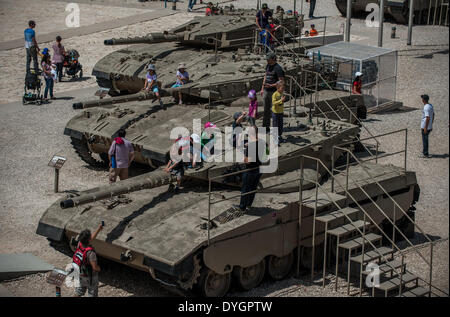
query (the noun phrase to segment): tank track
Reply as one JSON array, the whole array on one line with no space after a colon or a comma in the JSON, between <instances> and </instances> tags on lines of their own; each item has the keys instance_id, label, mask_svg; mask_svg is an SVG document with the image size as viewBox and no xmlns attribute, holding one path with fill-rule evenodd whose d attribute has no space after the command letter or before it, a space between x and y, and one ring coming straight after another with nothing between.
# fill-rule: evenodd
<instances>
[{"instance_id":1,"label":"tank track","mask_svg":"<svg viewBox=\"0 0 450 317\"><path fill-rule=\"evenodd\" d=\"M71 143L74 148L76 152L83 161L87 163L91 166L95 168L97 168L104 169L108 167L108 161L106 153L105 155L99 154L102 159L101 161L96 159L92 156L92 152L89 149L87 145L87 140L83 137L82 141L76 138L72 137L71 138Z\"/></svg>"}]
</instances>

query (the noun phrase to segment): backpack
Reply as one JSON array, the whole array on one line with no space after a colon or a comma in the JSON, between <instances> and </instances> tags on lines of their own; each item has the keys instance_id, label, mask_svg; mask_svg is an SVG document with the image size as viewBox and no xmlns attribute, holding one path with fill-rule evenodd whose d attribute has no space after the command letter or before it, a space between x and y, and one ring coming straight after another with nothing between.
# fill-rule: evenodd
<instances>
[{"instance_id":1,"label":"backpack","mask_svg":"<svg viewBox=\"0 0 450 317\"><path fill-rule=\"evenodd\" d=\"M74 255L73 256L73 263L76 264L79 268L80 275L84 275L84 276L88 275L91 276L92 272L92 268L87 257L87 253L90 251L94 251L93 247L88 247L84 248L81 243L79 243Z\"/></svg>"}]
</instances>

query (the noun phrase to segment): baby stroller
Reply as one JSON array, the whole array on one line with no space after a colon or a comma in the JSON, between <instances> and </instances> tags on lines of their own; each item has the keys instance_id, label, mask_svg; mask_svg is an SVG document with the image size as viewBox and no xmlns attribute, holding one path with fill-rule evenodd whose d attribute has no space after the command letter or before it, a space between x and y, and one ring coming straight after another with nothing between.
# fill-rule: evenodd
<instances>
[{"instance_id":1,"label":"baby stroller","mask_svg":"<svg viewBox=\"0 0 450 317\"><path fill-rule=\"evenodd\" d=\"M75 49L70 49L65 56L65 59L63 65L64 72L65 76L72 76L74 79L79 71L79 78L83 78L83 74L82 65L80 64L78 59L80 55L79 54Z\"/></svg>"},{"instance_id":2,"label":"baby stroller","mask_svg":"<svg viewBox=\"0 0 450 317\"><path fill-rule=\"evenodd\" d=\"M43 97L41 93L42 82L39 76L41 72L36 73L35 70L30 70L30 72L26 74L24 89L24 93L22 101L23 101L23 105L30 104L28 103L33 103L39 105L43 102Z\"/></svg>"}]
</instances>

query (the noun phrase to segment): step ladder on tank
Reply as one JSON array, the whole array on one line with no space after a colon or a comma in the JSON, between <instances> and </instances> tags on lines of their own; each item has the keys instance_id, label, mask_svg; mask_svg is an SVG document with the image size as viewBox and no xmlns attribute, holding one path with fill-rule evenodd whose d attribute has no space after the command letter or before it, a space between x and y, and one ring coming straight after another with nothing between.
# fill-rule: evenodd
<instances>
[{"instance_id":1,"label":"step ladder on tank","mask_svg":"<svg viewBox=\"0 0 450 317\"><path fill-rule=\"evenodd\" d=\"M414 297L438 295L449 296L446 292L432 285L433 261L433 242L428 236L401 207L388 192L376 179L376 175L371 175L364 162L374 160L377 164L379 157L379 138L404 132L404 149L396 152L383 155L385 157L400 154L404 155L403 174L407 172L407 128L375 136L352 111L348 105L335 93L333 89L320 73L306 70L302 70L297 76L286 76L291 94L294 90L300 92L300 106L312 103L315 112L325 118L351 122L356 122L369 137L363 140L359 136L343 145L333 147L331 172L320 159L303 155L301 156L300 189L303 182L312 182L315 186L315 200L307 202L314 211L311 264L311 280L315 279L315 227L320 223L325 226L323 249L322 282L324 288L326 284L326 274L331 258L328 254L333 250L335 254L334 261L335 290L337 290L341 273L346 274L347 294L350 294L351 276L356 276L359 281L359 296L363 294L363 278L370 279L377 273L380 283L371 283L370 296L382 295L387 296ZM410 224L424 236L427 242L417 246L411 242L388 215L358 183L351 175L351 170L356 167L362 169L367 177L394 206L394 212L401 212ZM349 191L350 184L359 189L392 226L392 232L385 232L370 216L367 211ZM406 255L413 252L418 255L425 263L428 279L417 276L407 270L405 261ZM320 86L335 94L335 100L341 108L346 110L346 116L342 117L327 100L320 100L325 106L323 111L318 105ZM303 168L305 159L316 161L316 180L304 179ZM326 188L318 182L319 167L327 172L332 188ZM368 157L363 163L351 150L357 142ZM340 150L346 157L346 164L341 168L334 166L335 156ZM297 99L290 96L288 116L296 116ZM402 249L395 243L397 234L407 243L407 248ZM375 150L371 150L363 141L370 140L375 141ZM425 247L429 249L429 258L426 258L420 250ZM317 213L319 200L322 210L329 209L322 213ZM323 199L328 199L329 208L324 208ZM299 219L301 219L302 204L300 204ZM345 200L343 205L336 202ZM301 230L301 220L299 220L299 230ZM299 265L297 265L297 274L299 274ZM345 181L339 180L342 175ZM298 193L302 198L302 190ZM311 86L306 83L316 83ZM383 245L383 240L388 242Z\"/></svg>"},{"instance_id":2,"label":"step ladder on tank","mask_svg":"<svg viewBox=\"0 0 450 317\"><path fill-rule=\"evenodd\" d=\"M301 171L300 182L310 182L315 183L316 198L301 205L314 209L311 266L311 280L316 278L315 265L315 231L316 224L321 223L325 228L323 246L320 246L323 255L322 274L322 286L327 285L326 272L330 268L331 252L334 252L334 268L329 272L335 275L334 288L338 289L339 281L343 273L346 281L347 294L350 294L350 285L356 280L359 290L359 297L365 293L375 297L380 295L389 296L412 297L432 296L439 293L448 296L445 292L435 287L432 283L433 242L418 225L414 224L415 228L425 236L428 242L424 245L429 247L429 258L425 257L420 250L424 246L415 246L388 215L358 183L352 176L352 171L356 166L365 171L372 183L382 190L385 197L392 201L395 210L403 213L408 220L414 222L381 185L365 166L348 148L335 146L335 150L342 150L348 158L345 167L340 169L333 167L331 172L318 158L301 155ZM349 191L349 187L358 188L385 217L391 224L393 229L391 233L386 232L375 222L367 211ZM317 169L321 168L326 170L329 174L331 179L331 188L327 188L314 180L304 178L303 169L305 159L317 161ZM405 260L406 254L414 251L425 261L428 280L421 278L408 270ZM397 234L407 243L408 248L402 249L395 243ZM317 214L318 206L320 200L320 210L328 210ZM363 280L375 282L363 285ZM348 166L351 157L354 165ZM383 240L388 240L387 245L383 245ZM328 204L328 209L324 203L324 199Z\"/></svg>"}]
</instances>

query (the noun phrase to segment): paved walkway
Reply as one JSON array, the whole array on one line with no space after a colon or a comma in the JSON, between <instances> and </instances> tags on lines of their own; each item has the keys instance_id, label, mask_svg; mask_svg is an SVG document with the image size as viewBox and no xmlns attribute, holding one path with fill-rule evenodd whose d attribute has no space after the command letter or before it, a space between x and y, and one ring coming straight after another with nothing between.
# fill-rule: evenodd
<instances>
[{"instance_id":1,"label":"paved walkway","mask_svg":"<svg viewBox=\"0 0 450 317\"><path fill-rule=\"evenodd\" d=\"M158 18L175 14L186 10L185 4L177 6L177 10L171 10L171 4L168 0L167 8L157 9L143 14L131 16L110 21L107 21L95 24L74 28L43 34L37 34L38 44L45 43L53 41L56 37L58 35L65 39L99 32L147 21ZM0 42L0 51L22 48L24 45L24 38ZM205 8L205 1L204 4L195 6L195 11ZM215 1L220 4L224 4L232 1L229 0ZM103 3L106 5L111 5L108 3Z\"/></svg>"},{"instance_id":2,"label":"paved walkway","mask_svg":"<svg viewBox=\"0 0 450 317\"><path fill-rule=\"evenodd\" d=\"M53 41L56 37L58 35L65 39L99 32L132 24L143 22L162 17L172 15L179 12L177 9L176 11L169 9L159 9L161 10L156 10L142 14L127 17L110 21L107 21L95 24L53 32L45 34L37 34L36 36L39 44ZM17 39L3 42L0 42L0 51L9 50L17 48L22 48L24 45L24 38Z\"/></svg>"}]
</instances>

